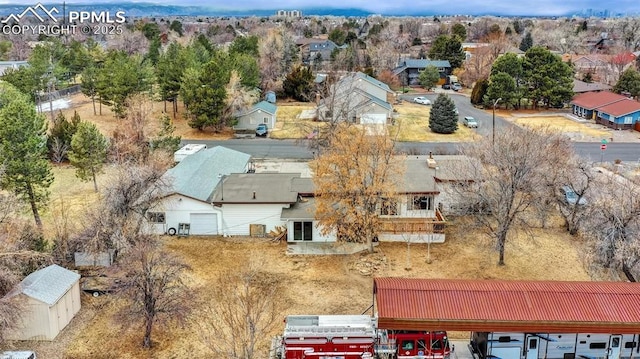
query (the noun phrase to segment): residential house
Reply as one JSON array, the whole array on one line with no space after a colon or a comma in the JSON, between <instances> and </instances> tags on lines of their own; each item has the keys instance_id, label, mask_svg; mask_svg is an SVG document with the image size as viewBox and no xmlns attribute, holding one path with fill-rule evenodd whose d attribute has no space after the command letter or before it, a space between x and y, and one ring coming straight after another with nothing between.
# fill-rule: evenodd
<instances>
[{"instance_id":1,"label":"residential house","mask_svg":"<svg viewBox=\"0 0 640 359\"><path fill-rule=\"evenodd\" d=\"M21 315L21 320L17 328L5 333L5 339L14 340L54 340L57 336L71 321L81 308L79 274L54 264L29 274L17 287L6 295L5 299L19 301L24 304Z\"/></svg>"},{"instance_id":2,"label":"residential house","mask_svg":"<svg viewBox=\"0 0 640 359\"><path fill-rule=\"evenodd\" d=\"M633 128L640 118L640 102L634 100L624 96L606 91L601 92L588 92L575 96L571 102L572 109L572 113L583 118L591 119L598 123L614 129L629 129Z\"/></svg>"},{"instance_id":3,"label":"residential house","mask_svg":"<svg viewBox=\"0 0 640 359\"><path fill-rule=\"evenodd\" d=\"M301 173L232 173L222 179L214 196L212 202L215 207L219 209L222 214L220 232L224 235L238 236L263 235L279 227L284 227L287 223L281 219L281 211L296 203L299 195L294 186L295 182L301 180Z\"/></svg>"},{"instance_id":4,"label":"residential house","mask_svg":"<svg viewBox=\"0 0 640 359\"><path fill-rule=\"evenodd\" d=\"M438 69L442 82L446 76L452 74L452 69L448 60L437 60L415 59L402 59L393 71L393 75L397 75L403 85L414 86L419 85L419 73L429 66L434 66Z\"/></svg>"},{"instance_id":5,"label":"residential house","mask_svg":"<svg viewBox=\"0 0 640 359\"><path fill-rule=\"evenodd\" d=\"M446 220L442 212L454 206L455 194L451 188L462 179L456 170L457 164L465 158L461 156L399 156L398 160L404 162L405 169L398 195L392 199L386 199L379 209L379 215L382 222L382 229L378 236L379 241L421 242L442 243L446 239L444 231ZM291 253L304 253L315 244L321 245L336 242L336 236L332 233L323 233L315 214L316 202L314 196L313 182L299 182L295 188L299 194L297 202L282 210L281 219L287 223L287 241Z\"/></svg>"},{"instance_id":6,"label":"residential house","mask_svg":"<svg viewBox=\"0 0 640 359\"><path fill-rule=\"evenodd\" d=\"M593 92L610 91L613 87L606 84L596 82L592 82L588 83L580 80L574 79L573 82L574 83L573 88L573 93L578 94L589 92Z\"/></svg>"},{"instance_id":7,"label":"residential house","mask_svg":"<svg viewBox=\"0 0 640 359\"><path fill-rule=\"evenodd\" d=\"M146 214L147 224L145 228L149 233L164 234L215 235L222 234L222 216L220 208L212 205L214 194L219 182L224 176L234 173L242 173L250 171L250 155L220 146L217 146L188 156L164 174L161 181L168 183L168 188L163 190L163 195Z\"/></svg>"},{"instance_id":8,"label":"residential house","mask_svg":"<svg viewBox=\"0 0 640 359\"><path fill-rule=\"evenodd\" d=\"M260 124L266 124L270 130L276 126L276 118L277 106L273 103L266 101L262 101L255 104L251 109L237 116L237 123L233 128L240 129L255 129Z\"/></svg>"},{"instance_id":9,"label":"residential house","mask_svg":"<svg viewBox=\"0 0 640 359\"><path fill-rule=\"evenodd\" d=\"M317 118L322 121L348 121L356 123L368 123L385 124L391 121L393 112L393 108L390 102L395 100L394 92L384 83L361 72L356 72L342 76L331 88L328 95L320 101L316 109Z\"/></svg>"},{"instance_id":10,"label":"residential house","mask_svg":"<svg viewBox=\"0 0 640 359\"><path fill-rule=\"evenodd\" d=\"M337 49L345 49L348 45L343 45L339 46L329 39L309 38L301 38L297 42L303 63L308 64L318 60L326 61L330 59L333 51Z\"/></svg>"},{"instance_id":11,"label":"residential house","mask_svg":"<svg viewBox=\"0 0 640 359\"><path fill-rule=\"evenodd\" d=\"M563 61L571 63L575 70L577 78L583 79L588 75L594 81L608 84L612 84L616 83L623 72L634 64L634 57L632 53L628 52L624 52L613 55L598 54L576 55L572 55L566 54L562 56Z\"/></svg>"}]
</instances>

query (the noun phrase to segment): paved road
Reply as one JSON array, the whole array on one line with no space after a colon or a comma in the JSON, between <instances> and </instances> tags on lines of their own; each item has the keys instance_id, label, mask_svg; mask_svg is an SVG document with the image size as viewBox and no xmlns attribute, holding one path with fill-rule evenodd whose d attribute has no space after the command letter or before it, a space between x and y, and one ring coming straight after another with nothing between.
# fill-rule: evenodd
<instances>
[{"instance_id":1,"label":"paved road","mask_svg":"<svg viewBox=\"0 0 640 359\"><path fill-rule=\"evenodd\" d=\"M249 154L256 158L297 159L313 159L313 153L304 141L288 140L254 139L232 139L230 140L190 140L184 142L193 143L205 143L209 148L220 145ZM586 142L574 142L573 146L577 154L593 162L598 162L602 160L609 162L619 159L625 162L640 162L640 143L608 143L606 151L600 151L600 143ZM408 142L401 142L396 145L400 151L407 153L417 153L426 154L430 152L442 154L447 153L457 153L460 143L452 143L448 142L440 143Z\"/></svg>"},{"instance_id":2,"label":"paved road","mask_svg":"<svg viewBox=\"0 0 640 359\"><path fill-rule=\"evenodd\" d=\"M182 142L195 143L203 143L210 147L220 145L249 154L256 158L299 159L312 159L314 154L309 148L305 140L274 140L266 138L245 138L247 139L215 140L191 140ZM600 143L588 142L573 142L574 148L577 154L594 162L604 161L609 162L619 159L625 162L640 162L640 143L630 143L614 142L608 143L605 151L600 150ZM492 114L477 109L469 103L468 97L452 92L449 94L456 104L461 119L465 116L473 116L479 123L478 133L485 136L491 136L493 120ZM409 142L398 142L397 146L401 152L428 154L429 152L438 153L457 153L459 146L464 144L445 142L441 143ZM513 124L499 116L495 116L495 128L497 132ZM404 101L410 101L417 96L425 96L433 102L438 94L426 94L407 95L399 95Z\"/></svg>"}]
</instances>

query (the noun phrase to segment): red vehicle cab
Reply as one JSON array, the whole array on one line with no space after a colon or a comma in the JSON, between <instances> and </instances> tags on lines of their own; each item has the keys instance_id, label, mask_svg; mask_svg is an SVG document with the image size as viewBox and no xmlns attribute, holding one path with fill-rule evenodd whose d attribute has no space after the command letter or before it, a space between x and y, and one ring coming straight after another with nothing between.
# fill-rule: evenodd
<instances>
[{"instance_id":1,"label":"red vehicle cab","mask_svg":"<svg viewBox=\"0 0 640 359\"><path fill-rule=\"evenodd\" d=\"M424 332L408 331L388 331L387 335L391 343L395 343L396 350L395 351L396 355L395 358L402 359L424 358L441 359L449 359L451 352L447 333L443 331Z\"/></svg>"}]
</instances>

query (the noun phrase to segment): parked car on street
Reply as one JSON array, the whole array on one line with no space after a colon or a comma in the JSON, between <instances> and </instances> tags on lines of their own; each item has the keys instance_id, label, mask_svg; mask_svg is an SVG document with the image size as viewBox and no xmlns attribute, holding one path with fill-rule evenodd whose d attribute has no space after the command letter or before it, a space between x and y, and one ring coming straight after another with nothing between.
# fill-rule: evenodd
<instances>
[{"instance_id":1,"label":"parked car on street","mask_svg":"<svg viewBox=\"0 0 640 359\"><path fill-rule=\"evenodd\" d=\"M463 120L463 124L467 127L472 128L477 128L478 126L478 124L474 117L469 116L465 116Z\"/></svg>"},{"instance_id":2,"label":"parked car on street","mask_svg":"<svg viewBox=\"0 0 640 359\"><path fill-rule=\"evenodd\" d=\"M416 103L427 105L431 105L431 101L425 97L423 96L418 96L420 97L415 97L413 101Z\"/></svg>"},{"instance_id":3,"label":"parked car on street","mask_svg":"<svg viewBox=\"0 0 640 359\"><path fill-rule=\"evenodd\" d=\"M451 85L449 84L443 84L442 87L442 89L446 89L447 90L451 89Z\"/></svg>"},{"instance_id":4,"label":"parked car on street","mask_svg":"<svg viewBox=\"0 0 640 359\"><path fill-rule=\"evenodd\" d=\"M566 203L570 204L571 205L586 205L587 201L584 197L578 198L579 197L575 191L570 187L570 186L566 185L561 187L560 191L564 195Z\"/></svg>"},{"instance_id":5,"label":"parked car on street","mask_svg":"<svg viewBox=\"0 0 640 359\"><path fill-rule=\"evenodd\" d=\"M268 133L268 128L266 124L260 124L256 127L255 134L256 132L256 136L266 136Z\"/></svg>"},{"instance_id":6,"label":"parked car on street","mask_svg":"<svg viewBox=\"0 0 640 359\"><path fill-rule=\"evenodd\" d=\"M458 83L454 83L451 87L453 90L457 92L458 91L462 90L462 85Z\"/></svg>"}]
</instances>

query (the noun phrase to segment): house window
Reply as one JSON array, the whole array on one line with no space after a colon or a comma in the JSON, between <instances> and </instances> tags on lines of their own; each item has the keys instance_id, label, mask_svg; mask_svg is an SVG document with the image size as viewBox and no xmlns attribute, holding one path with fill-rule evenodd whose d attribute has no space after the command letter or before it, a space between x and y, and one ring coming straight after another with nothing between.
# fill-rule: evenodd
<instances>
[{"instance_id":1,"label":"house window","mask_svg":"<svg viewBox=\"0 0 640 359\"><path fill-rule=\"evenodd\" d=\"M411 210L433 210L433 197L431 196L418 195L414 196L410 196L409 199L409 205Z\"/></svg>"},{"instance_id":2,"label":"house window","mask_svg":"<svg viewBox=\"0 0 640 359\"><path fill-rule=\"evenodd\" d=\"M163 212L147 212L147 216L148 220L150 223L163 224L165 223L165 213Z\"/></svg>"},{"instance_id":3,"label":"house window","mask_svg":"<svg viewBox=\"0 0 640 359\"><path fill-rule=\"evenodd\" d=\"M294 222L294 240L312 241L313 223L311 222Z\"/></svg>"},{"instance_id":4,"label":"house window","mask_svg":"<svg viewBox=\"0 0 640 359\"><path fill-rule=\"evenodd\" d=\"M269 122L269 118L268 117L264 117L263 119L263 123L266 124L270 123Z\"/></svg>"},{"instance_id":5,"label":"house window","mask_svg":"<svg viewBox=\"0 0 640 359\"><path fill-rule=\"evenodd\" d=\"M398 215L398 204L396 200L390 199L384 198L383 200L382 198L382 203L380 209L380 215L388 215L390 216L394 215Z\"/></svg>"},{"instance_id":6,"label":"house window","mask_svg":"<svg viewBox=\"0 0 640 359\"><path fill-rule=\"evenodd\" d=\"M632 116L627 116L625 117L624 118L624 124L632 124Z\"/></svg>"}]
</instances>

